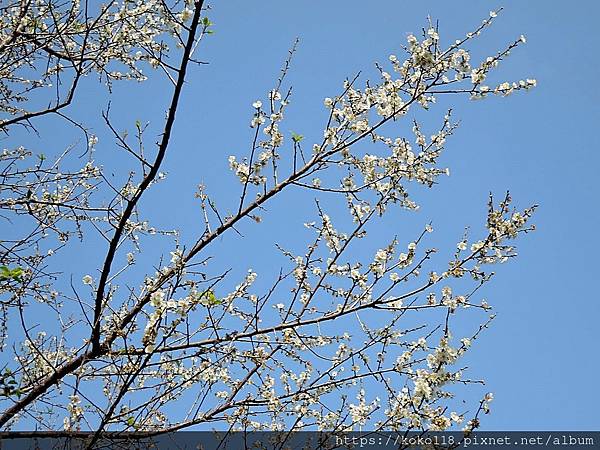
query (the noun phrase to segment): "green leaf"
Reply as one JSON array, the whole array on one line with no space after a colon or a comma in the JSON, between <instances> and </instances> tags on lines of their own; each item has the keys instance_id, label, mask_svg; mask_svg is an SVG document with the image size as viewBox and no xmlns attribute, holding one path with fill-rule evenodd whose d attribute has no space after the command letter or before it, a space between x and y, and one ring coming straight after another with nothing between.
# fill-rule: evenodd
<instances>
[{"instance_id":1,"label":"green leaf","mask_svg":"<svg viewBox=\"0 0 600 450\"><path fill-rule=\"evenodd\" d=\"M304 138L304 136L296 133L292 131L291 133L292 135L292 140L296 143L297 143L301 142Z\"/></svg>"},{"instance_id":2,"label":"green leaf","mask_svg":"<svg viewBox=\"0 0 600 450\"><path fill-rule=\"evenodd\" d=\"M12 279L16 281L20 281L21 280L21 276L23 273L23 269L19 267L17 267L13 269L7 268L9 267L2 265L4 266L0 266L0 281L4 281Z\"/></svg>"},{"instance_id":3,"label":"green leaf","mask_svg":"<svg viewBox=\"0 0 600 450\"><path fill-rule=\"evenodd\" d=\"M11 273L10 269L6 266L2 265L4 266L0 266L0 280L5 281L3 280L7 280L11 278L10 273Z\"/></svg>"},{"instance_id":4,"label":"green leaf","mask_svg":"<svg viewBox=\"0 0 600 450\"><path fill-rule=\"evenodd\" d=\"M134 426L135 422L135 420L133 416L131 416L127 418L127 424L130 426Z\"/></svg>"},{"instance_id":5,"label":"green leaf","mask_svg":"<svg viewBox=\"0 0 600 450\"><path fill-rule=\"evenodd\" d=\"M17 267L11 271L11 275L14 280L19 281L20 281L21 277L21 276L23 273L23 269L19 267Z\"/></svg>"},{"instance_id":6,"label":"green leaf","mask_svg":"<svg viewBox=\"0 0 600 450\"><path fill-rule=\"evenodd\" d=\"M223 303L223 300L217 298L212 290L208 290L200 294L200 299L203 300L203 304L207 306L215 306Z\"/></svg>"},{"instance_id":7,"label":"green leaf","mask_svg":"<svg viewBox=\"0 0 600 450\"><path fill-rule=\"evenodd\" d=\"M140 130L142 125L140 120L136 120L135 124L137 129Z\"/></svg>"}]
</instances>

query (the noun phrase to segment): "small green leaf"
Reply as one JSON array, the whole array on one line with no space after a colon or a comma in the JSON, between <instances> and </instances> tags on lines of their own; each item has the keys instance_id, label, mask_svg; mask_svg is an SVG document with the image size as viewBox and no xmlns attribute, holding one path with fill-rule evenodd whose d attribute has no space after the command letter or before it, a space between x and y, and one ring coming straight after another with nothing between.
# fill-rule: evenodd
<instances>
[{"instance_id":1,"label":"small green leaf","mask_svg":"<svg viewBox=\"0 0 600 450\"><path fill-rule=\"evenodd\" d=\"M0 281L4 281L12 279L16 281L20 281L21 280L21 276L23 273L23 269L19 267L17 267L13 269L7 268L9 267L2 265L4 266L0 266Z\"/></svg>"},{"instance_id":2,"label":"small green leaf","mask_svg":"<svg viewBox=\"0 0 600 450\"><path fill-rule=\"evenodd\" d=\"M291 133L292 135L292 140L296 143L297 143L301 142L304 138L304 136L296 133L292 131Z\"/></svg>"},{"instance_id":3,"label":"small green leaf","mask_svg":"<svg viewBox=\"0 0 600 450\"><path fill-rule=\"evenodd\" d=\"M131 416L127 418L127 424L130 426L134 426L135 422L135 420L133 416Z\"/></svg>"},{"instance_id":4,"label":"small green leaf","mask_svg":"<svg viewBox=\"0 0 600 450\"><path fill-rule=\"evenodd\" d=\"M142 125L140 120L136 120L135 125L136 123L136 127L139 131L140 130Z\"/></svg>"},{"instance_id":5,"label":"small green leaf","mask_svg":"<svg viewBox=\"0 0 600 450\"><path fill-rule=\"evenodd\" d=\"M9 268L8 267L3 265L4 266L0 266L0 280L3 280L1 281L7 280L11 278L10 275L11 272Z\"/></svg>"},{"instance_id":6,"label":"small green leaf","mask_svg":"<svg viewBox=\"0 0 600 450\"><path fill-rule=\"evenodd\" d=\"M17 267L11 271L11 275L14 280L19 281L20 281L21 277L21 276L23 273L23 269L19 267Z\"/></svg>"},{"instance_id":7,"label":"small green leaf","mask_svg":"<svg viewBox=\"0 0 600 450\"><path fill-rule=\"evenodd\" d=\"M200 296L201 300L203 300L202 303L207 306L215 306L223 303L223 300L217 298L212 290L207 290L209 291L203 292Z\"/></svg>"}]
</instances>

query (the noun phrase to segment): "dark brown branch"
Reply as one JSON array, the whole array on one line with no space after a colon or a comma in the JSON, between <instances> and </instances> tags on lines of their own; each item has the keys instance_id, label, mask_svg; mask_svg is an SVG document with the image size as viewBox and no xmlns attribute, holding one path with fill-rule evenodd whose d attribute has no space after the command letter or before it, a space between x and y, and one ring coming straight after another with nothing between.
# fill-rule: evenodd
<instances>
[{"instance_id":1,"label":"dark brown branch","mask_svg":"<svg viewBox=\"0 0 600 450\"><path fill-rule=\"evenodd\" d=\"M157 175L169 144L170 139L189 61L189 57L192 50L204 0L195 2L195 10L190 27L187 43L183 54L177 81L172 98L162 138L156 158L148 174L143 180L132 198L128 202L111 240L100 277L95 301L94 318L94 328L91 335L92 351L96 355L100 350L100 330L103 300L107 282L118 246L128 221L141 197Z\"/></svg>"}]
</instances>

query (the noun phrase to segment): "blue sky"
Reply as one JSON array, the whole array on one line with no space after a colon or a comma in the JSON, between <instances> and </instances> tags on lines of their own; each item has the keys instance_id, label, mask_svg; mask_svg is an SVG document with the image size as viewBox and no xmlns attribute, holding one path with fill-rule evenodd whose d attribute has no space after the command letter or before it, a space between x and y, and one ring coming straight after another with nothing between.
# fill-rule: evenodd
<instances>
[{"instance_id":1,"label":"blue sky","mask_svg":"<svg viewBox=\"0 0 600 450\"><path fill-rule=\"evenodd\" d=\"M495 393L491 415L485 417L482 429L515 430L600 429L596 381L599 362L598 294L594 288L596 265L591 256L599 250L596 168L600 162L597 128L600 93L591 83L600 72L596 55L599 41L594 20L600 12L600 3L589 1L578 2L576 8L566 1L442 2L355 1L299 2L233 0L213 3L210 15L217 32L201 44L197 57L210 63L192 69L164 170L171 176L153 190L152 202L145 202L146 213L164 228L180 227L184 243L201 233L200 215L193 193L198 182L205 183L217 202L230 208L235 204L239 188L226 166L229 154L244 155L250 144L251 103L272 88L288 50L296 37L301 38L288 79L295 92L281 131L302 133L309 144L321 136L324 117L323 97L337 95L344 79L362 71L364 79L375 78L374 61L385 62L390 53L399 54L409 32L419 33L428 15L440 22L441 40L450 43L478 25L492 9L505 8L489 31L475 41L474 55L489 56L524 34L528 43L514 51L495 73L490 83L536 77L539 86L531 92L474 102L464 97L453 97L454 117L462 121L459 130L449 139L443 161L453 172L434 189L416 193L421 206L419 213L398 212L378 230L384 242L394 234L409 243L415 230L431 220L436 231L431 240L441 249L451 253L467 225L479 231L484 219L489 191L500 197L509 188L518 207L540 204L534 219L538 231L518 240L519 259L496 268L498 275L482 293L499 315L491 328L478 340L466 360L473 378L486 378L486 389ZM250 266L260 273L273 273L286 261L277 255L273 241L301 252L306 234L302 225L314 211L313 198L292 193L273 204L261 229L245 224L240 231L252 238L225 237L217 256L242 274ZM114 116L117 120L151 121L158 131L170 91L151 80L144 85L115 84ZM104 247L86 242L80 254L92 264ZM426 118L425 125L435 129L444 113L445 101ZM105 105L96 88L83 91L83 103ZM101 129L101 119L94 108L81 108L84 118ZM56 141L72 142L72 136L56 136ZM97 157L106 159L99 144Z\"/></svg>"}]
</instances>

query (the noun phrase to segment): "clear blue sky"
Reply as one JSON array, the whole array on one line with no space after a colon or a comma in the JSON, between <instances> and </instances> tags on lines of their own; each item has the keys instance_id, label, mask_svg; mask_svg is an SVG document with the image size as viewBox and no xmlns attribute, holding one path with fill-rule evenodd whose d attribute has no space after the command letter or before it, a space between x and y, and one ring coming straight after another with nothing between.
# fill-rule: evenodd
<instances>
[{"instance_id":1,"label":"clear blue sky","mask_svg":"<svg viewBox=\"0 0 600 450\"><path fill-rule=\"evenodd\" d=\"M535 219L538 231L518 240L519 259L497 268L498 275L483 293L499 315L491 328L479 339L467 358L471 376L488 380L486 389L495 393L491 415L485 417L483 429L515 430L600 429L598 374L600 368L599 297L594 286L598 266L591 256L599 251L597 194L599 91L592 83L600 73L597 51L600 40L595 22L600 14L600 3L593 1L507 1L401 2L393 0L366 2L344 0L290 2L229 0L212 2L211 18L217 32L203 43L197 56L211 64L193 68L164 170L173 175L155 189L154 203L145 203L149 215L167 228L180 227L187 243L201 231L200 215L192 194L197 184L202 181L223 205L232 205L239 191L227 168L228 154L243 155L250 143L250 104L270 90L293 39L301 38L289 77L295 92L281 131L303 133L309 143L321 135L324 112L322 98L338 94L343 79L360 71L374 77L373 61L385 61L390 53L399 53L408 32L418 33L429 15L440 22L440 34L445 43L462 36L486 18L491 9L506 8L489 31L476 41L475 54L488 56L525 33L528 43L517 49L497 71L496 81L536 78L539 86L531 92L477 102L454 97L455 117L462 121L461 129L449 140L443 162L451 168L452 177L440 179L442 184L418 197L423 207L418 213L403 212L393 216L398 229L388 232L411 241L410 230L433 220L435 245L451 252L467 224L478 228L484 219L487 196L490 191L499 196L509 188L518 207L540 203ZM261 274L271 274L286 262L277 256L273 242L301 251L302 224L314 211L312 200L291 194L270 209L278 218L265 220L259 236L245 241L230 235L217 256L241 273L251 266ZM158 128L170 92L150 82L145 86L117 85L114 109L116 118L151 120ZM427 123L434 128L444 112L440 106ZM162 201L177 199L178 206L166 213ZM91 257L103 247L89 247L84 250ZM88 90L89 102L97 101L97 91ZM246 225L241 232L256 233L257 229ZM98 114L87 118L101 126ZM244 247L243 257L233 252Z\"/></svg>"}]
</instances>

